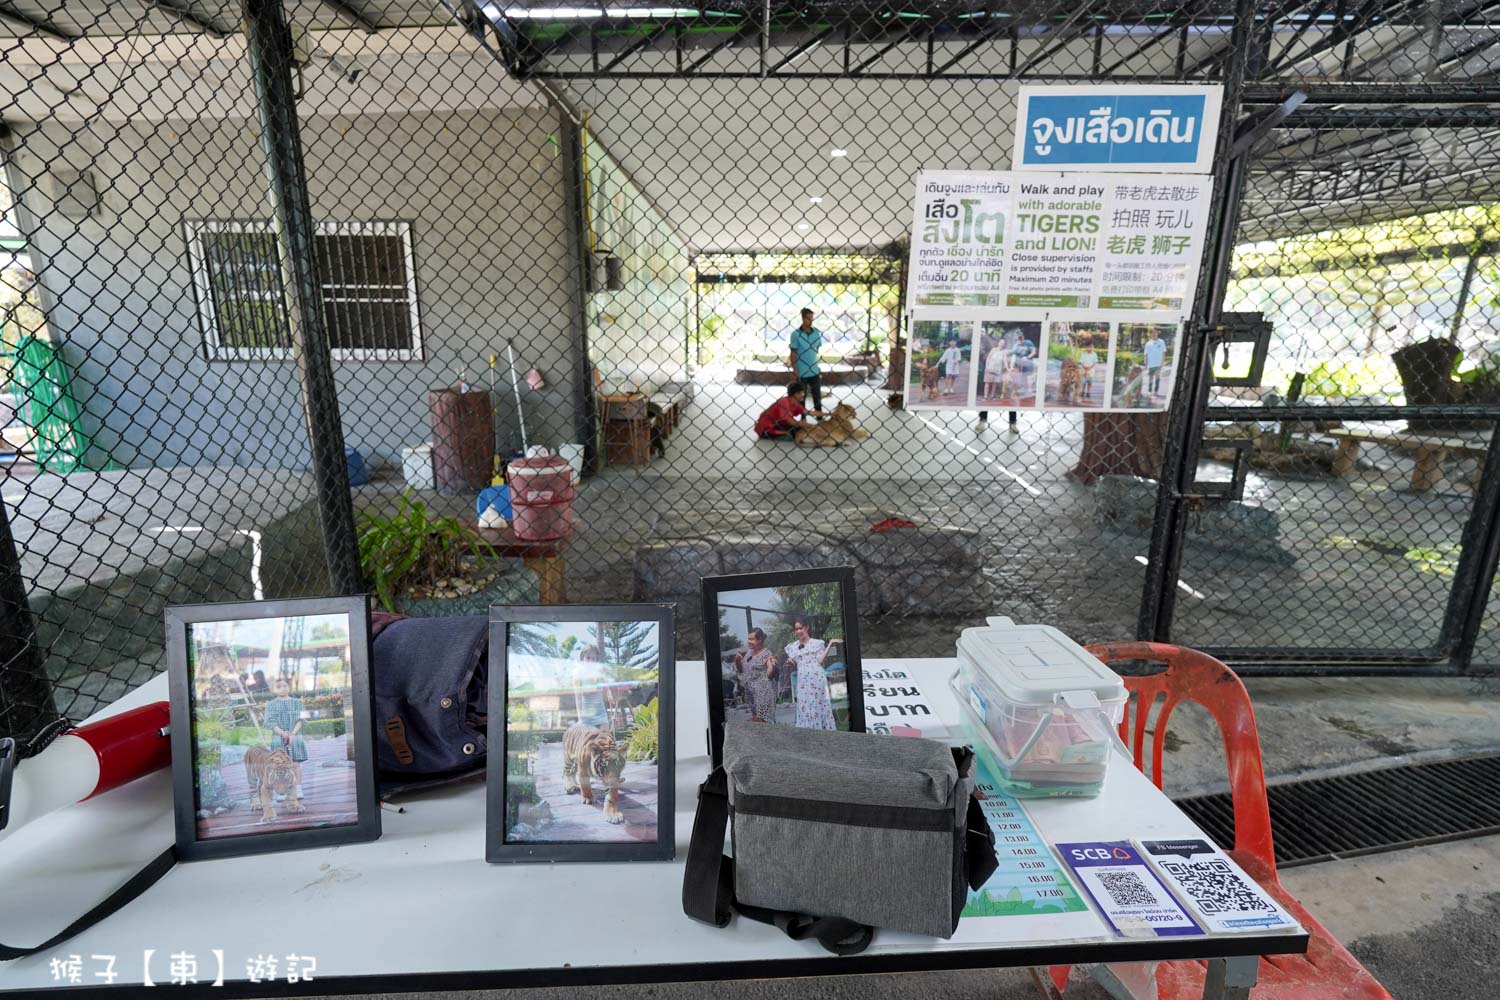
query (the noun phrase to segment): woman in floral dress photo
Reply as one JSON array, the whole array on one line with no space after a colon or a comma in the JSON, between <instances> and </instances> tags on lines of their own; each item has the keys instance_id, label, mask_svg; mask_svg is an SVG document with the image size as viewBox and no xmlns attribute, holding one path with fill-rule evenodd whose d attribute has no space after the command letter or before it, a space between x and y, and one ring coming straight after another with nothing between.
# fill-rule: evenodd
<instances>
[{"instance_id":1,"label":"woman in floral dress photo","mask_svg":"<svg viewBox=\"0 0 1500 1000\"><path fill-rule=\"evenodd\" d=\"M786 645L784 652L796 674L796 727L830 730L837 729L823 662L829 647L823 640L812 637L809 618L798 615L793 621L795 640Z\"/></svg>"},{"instance_id":2,"label":"woman in floral dress photo","mask_svg":"<svg viewBox=\"0 0 1500 1000\"><path fill-rule=\"evenodd\" d=\"M735 671L741 675L748 702L752 722L774 722L776 703L776 685L774 681L776 670L774 653L766 646L765 632L757 627L749 630L747 641L747 651L735 655Z\"/></svg>"}]
</instances>

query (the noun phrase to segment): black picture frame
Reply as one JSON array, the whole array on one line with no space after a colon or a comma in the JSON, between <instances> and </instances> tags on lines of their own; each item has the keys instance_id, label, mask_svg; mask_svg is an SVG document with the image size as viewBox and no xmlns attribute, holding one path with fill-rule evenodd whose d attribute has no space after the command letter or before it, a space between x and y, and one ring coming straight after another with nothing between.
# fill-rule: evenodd
<instances>
[{"instance_id":1,"label":"black picture frame","mask_svg":"<svg viewBox=\"0 0 1500 1000\"><path fill-rule=\"evenodd\" d=\"M853 567L842 566L820 568L762 572L701 578L705 663L709 723L708 746L712 767L721 765L725 715L721 674L722 653L719 641L719 604L721 594L775 586L794 586L833 582L840 586L842 615L845 634L844 658L849 706L849 732L865 732L865 721L858 611Z\"/></svg>"},{"instance_id":2,"label":"black picture frame","mask_svg":"<svg viewBox=\"0 0 1500 1000\"><path fill-rule=\"evenodd\" d=\"M371 647L368 597L358 596L171 606L164 612L168 666L172 764L177 858L185 861L232 857L372 841L382 834L377 796L374 732L370 675ZM357 820L353 823L307 829L272 831L206 838L199 836L198 824L193 677L188 655L188 639L191 626L218 622L299 617L318 615L346 615L349 622L349 658Z\"/></svg>"},{"instance_id":3,"label":"black picture frame","mask_svg":"<svg viewBox=\"0 0 1500 1000\"><path fill-rule=\"evenodd\" d=\"M673 605L666 604L494 606L490 611L489 668L485 858L489 863L670 861L675 857L676 702L675 617ZM506 765L509 742L507 707L510 677L510 629L516 623L600 623L605 622L654 622L658 629L658 666L657 836L655 842L617 843L577 841L541 842L506 840L505 821L509 782Z\"/></svg>"}]
</instances>

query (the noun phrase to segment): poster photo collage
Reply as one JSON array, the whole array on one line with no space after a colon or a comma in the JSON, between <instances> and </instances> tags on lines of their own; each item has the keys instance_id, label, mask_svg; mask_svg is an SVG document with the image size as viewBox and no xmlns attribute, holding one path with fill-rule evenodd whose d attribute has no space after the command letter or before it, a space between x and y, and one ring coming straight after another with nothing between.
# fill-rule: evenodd
<instances>
[{"instance_id":1,"label":"poster photo collage","mask_svg":"<svg viewBox=\"0 0 1500 1000\"><path fill-rule=\"evenodd\" d=\"M919 313L911 324L904 405L910 409L980 410L998 409L1161 411L1167 408L1176 369L1180 327L1177 322L1082 319L923 319Z\"/></svg>"}]
</instances>

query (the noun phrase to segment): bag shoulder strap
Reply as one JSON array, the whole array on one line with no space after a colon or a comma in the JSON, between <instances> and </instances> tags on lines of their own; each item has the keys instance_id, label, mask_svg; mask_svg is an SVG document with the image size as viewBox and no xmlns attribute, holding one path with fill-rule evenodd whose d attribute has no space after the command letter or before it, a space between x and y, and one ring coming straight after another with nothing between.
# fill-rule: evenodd
<instances>
[{"instance_id":1,"label":"bag shoulder strap","mask_svg":"<svg viewBox=\"0 0 1500 1000\"><path fill-rule=\"evenodd\" d=\"M793 940L815 939L828 951L837 955L854 955L866 949L873 939L874 928L845 918L829 917L819 918L793 912L749 906L734 899L734 860L722 854L722 846L729 819L729 805L725 772L721 766L715 769L700 787L698 804L688 851L682 896L684 912L690 917L717 927L727 926L733 913L776 927Z\"/></svg>"},{"instance_id":2,"label":"bag shoulder strap","mask_svg":"<svg viewBox=\"0 0 1500 1000\"><path fill-rule=\"evenodd\" d=\"M174 847L168 847L124 884L57 934L41 944L31 947L16 947L0 944L0 962L25 957L51 948L85 930L112 914L139 896L154 884L174 866L176 861Z\"/></svg>"}]
</instances>

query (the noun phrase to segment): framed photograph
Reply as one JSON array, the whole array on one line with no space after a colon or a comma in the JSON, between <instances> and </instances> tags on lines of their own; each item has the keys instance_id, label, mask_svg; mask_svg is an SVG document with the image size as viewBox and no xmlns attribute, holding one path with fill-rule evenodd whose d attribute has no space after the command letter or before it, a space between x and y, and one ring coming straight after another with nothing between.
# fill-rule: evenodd
<instances>
[{"instance_id":1,"label":"framed photograph","mask_svg":"<svg viewBox=\"0 0 1500 1000\"><path fill-rule=\"evenodd\" d=\"M177 853L182 860L235 856L372 840L380 835L369 680L370 641L367 597L340 597L170 607L165 613L170 695L171 738Z\"/></svg>"},{"instance_id":2,"label":"framed photograph","mask_svg":"<svg viewBox=\"0 0 1500 1000\"><path fill-rule=\"evenodd\" d=\"M672 860L675 848L674 811L675 635L671 605L633 605L496 606L491 610L487 780L486 860L490 862L625 861Z\"/></svg>"},{"instance_id":3,"label":"framed photograph","mask_svg":"<svg viewBox=\"0 0 1500 1000\"><path fill-rule=\"evenodd\" d=\"M702 578L704 640L710 725L710 752L713 765L720 764L724 723L730 719L830 730L865 731L856 599L850 566Z\"/></svg>"}]
</instances>

